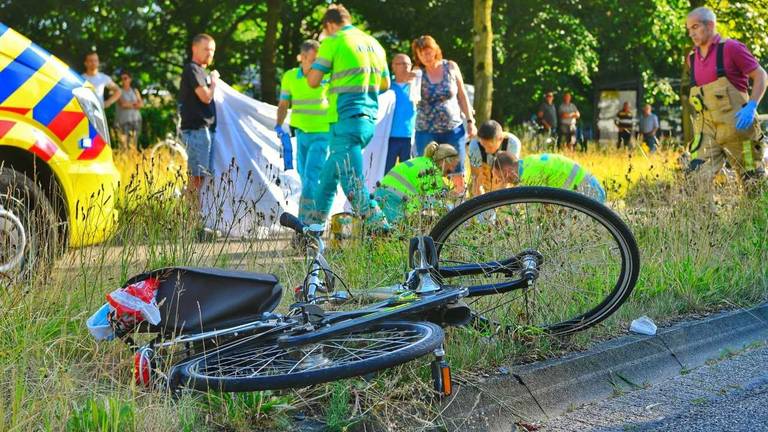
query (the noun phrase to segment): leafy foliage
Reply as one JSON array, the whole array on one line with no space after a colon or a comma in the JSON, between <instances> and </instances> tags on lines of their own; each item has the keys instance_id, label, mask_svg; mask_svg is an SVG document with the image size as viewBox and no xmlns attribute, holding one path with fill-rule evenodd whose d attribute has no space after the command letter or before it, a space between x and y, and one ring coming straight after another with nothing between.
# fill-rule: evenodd
<instances>
[{"instance_id":1,"label":"leafy foliage","mask_svg":"<svg viewBox=\"0 0 768 432\"><path fill-rule=\"evenodd\" d=\"M719 29L725 36L743 40L759 59L768 57L768 2L713 0L640 0L629 2L618 0L495 0L493 13L494 45L494 117L510 124L526 120L534 111L544 90L572 91L587 120L595 89L618 82L634 81L646 88L645 100L658 105L677 104L682 60L691 47L684 28L685 16L692 7L707 3L719 16ZM268 73L278 75L295 64L299 45L304 39L319 36L319 22L326 0L285 0L280 7L276 56L262 55L265 39L267 2L180 0L37 0L33 12L24 0L0 0L0 15L3 21L59 56L76 68L81 68L83 54L91 49L98 49L107 74L124 67L135 72L137 85L175 93L190 38L198 32L208 32L218 41L215 65L225 79L257 97L274 93L275 89L260 89L259 71L273 58L277 68L267 64ZM387 49L390 57L397 52L410 53L410 41L422 34L432 34L440 44L445 58L457 61L468 84L474 81L472 64L472 11L469 3L461 0L430 0L415 2L408 0L346 0L356 24L372 32ZM173 110L172 97L167 99L165 109Z\"/></svg>"}]
</instances>

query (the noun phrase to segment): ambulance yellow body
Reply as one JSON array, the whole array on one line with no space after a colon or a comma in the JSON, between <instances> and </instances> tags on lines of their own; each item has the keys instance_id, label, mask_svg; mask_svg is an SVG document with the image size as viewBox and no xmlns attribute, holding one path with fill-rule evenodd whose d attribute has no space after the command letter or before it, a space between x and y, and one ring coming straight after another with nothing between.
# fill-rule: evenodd
<instances>
[{"instance_id":1,"label":"ambulance yellow body","mask_svg":"<svg viewBox=\"0 0 768 432\"><path fill-rule=\"evenodd\" d=\"M95 95L93 88L61 61L0 22L0 273L7 274L36 271L46 258L51 258L64 246L84 246L102 241L112 234L116 221L115 200L118 189L119 174L113 162L106 119L100 98Z\"/></svg>"}]
</instances>

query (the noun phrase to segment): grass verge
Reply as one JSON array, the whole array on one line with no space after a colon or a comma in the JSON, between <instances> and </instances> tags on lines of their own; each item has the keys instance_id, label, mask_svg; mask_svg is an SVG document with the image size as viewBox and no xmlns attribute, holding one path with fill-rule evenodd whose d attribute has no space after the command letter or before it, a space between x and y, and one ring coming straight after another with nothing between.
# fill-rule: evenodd
<instances>
[{"instance_id":1,"label":"grass verge","mask_svg":"<svg viewBox=\"0 0 768 432\"><path fill-rule=\"evenodd\" d=\"M363 380L351 380L294 391L237 395L186 395L176 400L161 392L147 392L132 385L130 350L118 343L96 343L88 335L84 320L104 302L104 296L135 273L163 265L214 265L276 274L287 288L301 284L303 260L286 251L287 237L263 231L250 238L198 242L194 228L198 222L178 194L181 179L172 173L148 168L148 162L118 156L118 162L138 168L123 168L125 182L120 227L113 239L99 246L72 251L60 260L55 271L23 285L0 291L0 385L7 391L0 393L0 430L275 430L289 427L292 415L298 411L323 420L330 430L344 430L363 420L375 423L384 429L401 430L405 425L440 426L439 408L430 391L428 361L420 360ZM713 197L677 175L671 166L672 154L650 156L595 152L575 157L608 185L612 207L629 223L640 244L643 264L637 288L628 302L606 322L586 332L567 338L549 338L530 332L509 338L493 337L471 329L448 329L446 348L457 382L470 381L516 362L530 361L588 347L592 342L623 333L632 319L645 314L662 323L726 308L746 307L766 300L768 244L768 195L759 189L744 193L737 185L721 184ZM327 256L349 286L363 289L400 281L405 270L406 243L396 238L373 241L350 240ZM417 221L402 232L402 238L428 230L432 221ZM283 306L292 300L286 295Z\"/></svg>"}]
</instances>

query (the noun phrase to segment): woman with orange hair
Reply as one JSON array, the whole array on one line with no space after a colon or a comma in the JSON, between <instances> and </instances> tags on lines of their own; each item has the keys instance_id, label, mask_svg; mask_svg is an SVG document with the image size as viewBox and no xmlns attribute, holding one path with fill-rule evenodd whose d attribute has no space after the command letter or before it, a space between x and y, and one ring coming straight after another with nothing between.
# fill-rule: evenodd
<instances>
[{"instance_id":1,"label":"woman with orange hair","mask_svg":"<svg viewBox=\"0 0 768 432\"><path fill-rule=\"evenodd\" d=\"M443 58L441 49L432 36L424 35L414 40L412 44L413 57L422 74L421 85L421 98L417 107L415 141L417 153L422 155L426 145L433 141L451 144L457 150L459 157L459 164L450 176L457 192L463 192L465 188L464 181L464 164L466 149L467 136L471 137L476 134L476 127L472 108L465 90L462 76L457 64ZM465 120L467 125L466 130L464 126Z\"/></svg>"}]
</instances>

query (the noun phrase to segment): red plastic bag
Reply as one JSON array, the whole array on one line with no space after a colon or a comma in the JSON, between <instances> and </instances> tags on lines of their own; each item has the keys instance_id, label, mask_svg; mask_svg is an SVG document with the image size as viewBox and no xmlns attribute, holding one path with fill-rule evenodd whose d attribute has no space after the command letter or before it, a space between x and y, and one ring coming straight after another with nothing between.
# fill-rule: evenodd
<instances>
[{"instance_id":1,"label":"red plastic bag","mask_svg":"<svg viewBox=\"0 0 768 432\"><path fill-rule=\"evenodd\" d=\"M160 318L159 309L156 302L155 297L160 281L156 278L150 278L130 284L127 287L118 289L107 295L107 301L115 309L110 315L110 321L114 324L121 330L129 330L142 321L146 321L154 325L160 323Z\"/></svg>"}]
</instances>

